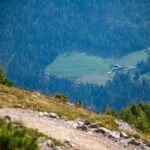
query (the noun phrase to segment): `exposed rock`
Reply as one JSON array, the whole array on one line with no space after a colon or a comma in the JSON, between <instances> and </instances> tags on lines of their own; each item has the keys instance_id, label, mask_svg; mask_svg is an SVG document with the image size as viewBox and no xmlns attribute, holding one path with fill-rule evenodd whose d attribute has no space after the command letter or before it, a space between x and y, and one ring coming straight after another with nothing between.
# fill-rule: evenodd
<instances>
[{"instance_id":1,"label":"exposed rock","mask_svg":"<svg viewBox=\"0 0 150 150\"><path fill-rule=\"evenodd\" d=\"M134 137L132 137L125 139L121 139L120 142L125 146L129 146L127 145L131 142L129 141L135 140Z\"/></svg>"},{"instance_id":2,"label":"exposed rock","mask_svg":"<svg viewBox=\"0 0 150 150\"><path fill-rule=\"evenodd\" d=\"M51 149L55 147L53 146L55 146L51 140L48 140L48 142L45 138L41 137L37 139L39 140L37 141L39 149L42 150L53 150Z\"/></svg>"},{"instance_id":3,"label":"exposed rock","mask_svg":"<svg viewBox=\"0 0 150 150\"><path fill-rule=\"evenodd\" d=\"M124 138L128 138L129 137L125 132L121 131L120 134L121 137Z\"/></svg>"},{"instance_id":4,"label":"exposed rock","mask_svg":"<svg viewBox=\"0 0 150 150\"><path fill-rule=\"evenodd\" d=\"M44 116L44 113L42 112L38 112L38 113L40 117Z\"/></svg>"},{"instance_id":5,"label":"exposed rock","mask_svg":"<svg viewBox=\"0 0 150 150\"><path fill-rule=\"evenodd\" d=\"M128 123L121 120L115 120L116 124L117 124L119 129L122 130L127 131L133 134L138 134L138 132L133 129Z\"/></svg>"},{"instance_id":6,"label":"exposed rock","mask_svg":"<svg viewBox=\"0 0 150 150\"><path fill-rule=\"evenodd\" d=\"M103 134L107 133L107 134L111 132L111 131L103 127L100 127L94 131L98 133L103 133Z\"/></svg>"},{"instance_id":7,"label":"exposed rock","mask_svg":"<svg viewBox=\"0 0 150 150\"><path fill-rule=\"evenodd\" d=\"M59 116L55 113L49 113L48 116L52 118L59 118Z\"/></svg>"},{"instance_id":8,"label":"exposed rock","mask_svg":"<svg viewBox=\"0 0 150 150\"><path fill-rule=\"evenodd\" d=\"M59 118L59 116L55 113L42 112L38 112L39 116L43 117L44 116L52 118Z\"/></svg>"},{"instance_id":9,"label":"exposed rock","mask_svg":"<svg viewBox=\"0 0 150 150\"><path fill-rule=\"evenodd\" d=\"M120 140L121 145L122 143L126 148L128 145L128 140L127 139L124 139Z\"/></svg>"},{"instance_id":10,"label":"exposed rock","mask_svg":"<svg viewBox=\"0 0 150 150\"><path fill-rule=\"evenodd\" d=\"M75 146L71 141L67 140L65 140L64 143L71 147L74 147Z\"/></svg>"},{"instance_id":11,"label":"exposed rock","mask_svg":"<svg viewBox=\"0 0 150 150\"><path fill-rule=\"evenodd\" d=\"M43 112L43 116L49 117L49 113L47 112Z\"/></svg>"},{"instance_id":12,"label":"exposed rock","mask_svg":"<svg viewBox=\"0 0 150 150\"><path fill-rule=\"evenodd\" d=\"M116 139L120 139L120 132L116 131L113 131L109 133L109 137L115 138Z\"/></svg>"},{"instance_id":13,"label":"exposed rock","mask_svg":"<svg viewBox=\"0 0 150 150\"><path fill-rule=\"evenodd\" d=\"M92 135L93 135L93 132L92 131L88 131L87 134Z\"/></svg>"},{"instance_id":14,"label":"exposed rock","mask_svg":"<svg viewBox=\"0 0 150 150\"><path fill-rule=\"evenodd\" d=\"M93 128L99 128L100 122L95 122L97 123L93 123L88 127Z\"/></svg>"},{"instance_id":15,"label":"exposed rock","mask_svg":"<svg viewBox=\"0 0 150 150\"><path fill-rule=\"evenodd\" d=\"M133 139L128 142L130 144L137 145L138 146L142 144L143 143L139 140L138 140Z\"/></svg>"},{"instance_id":16,"label":"exposed rock","mask_svg":"<svg viewBox=\"0 0 150 150\"><path fill-rule=\"evenodd\" d=\"M39 143L38 146L39 150L52 150L52 148L51 148L44 143Z\"/></svg>"},{"instance_id":17,"label":"exposed rock","mask_svg":"<svg viewBox=\"0 0 150 150\"><path fill-rule=\"evenodd\" d=\"M141 145L141 149L144 150L150 150L150 148L149 147L145 145Z\"/></svg>"},{"instance_id":18,"label":"exposed rock","mask_svg":"<svg viewBox=\"0 0 150 150\"><path fill-rule=\"evenodd\" d=\"M73 121L67 121L66 123L71 126L71 127L76 128L78 127L78 123L77 123Z\"/></svg>"},{"instance_id":19,"label":"exposed rock","mask_svg":"<svg viewBox=\"0 0 150 150\"><path fill-rule=\"evenodd\" d=\"M150 142L146 142L146 146L150 148Z\"/></svg>"},{"instance_id":20,"label":"exposed rock","mask_svg":"<svg viewBox=\"0 0 150 150\"><path fill-rule=\"evenodd\" d=\"M88 129L89 129L87 125L80 125L82 126L78 126L77 128L82 130L83 131L88 131Z\"/></svg>"},{"instance_id":21,"label":"exposed rock","mask_svg":"<svg viewBox=\"0 0 150 150\"><path fill-rule=\"evenodd\" d=\"M74 122L78 123L79 126L83 126L84 124L84 122L79 120L78 120Z\"/></svg>"},{"instance_id":22,"label":"exposed rock","mask_svg":"<svg viewBox=\"0 0 150 150\"><path fill-rule=\"evenodd\" d=\"M54 148L52 149L54 150L65 150L61 147L57 146Z\"/></svg>"},{"instance_id":23,"label":"exposed rock","mask_svg":"<svg viewBox=\"0 0 150 150\"><path fill-rule=\"evenodd\" d=\"M91 122L88 120L84 120L84 125L91 125Z\"/></svg>"},{"instance_id":24,"label":"exposed rock","mask_svg":"<svg viewBox=\"0 0 150 150\"><path fill-rule=\"evenodd\" d=\"M46 143L46 145L50 147L54 147L55 146L53 142L51 140L47 140Z\"/></svg>"}]
</instances>

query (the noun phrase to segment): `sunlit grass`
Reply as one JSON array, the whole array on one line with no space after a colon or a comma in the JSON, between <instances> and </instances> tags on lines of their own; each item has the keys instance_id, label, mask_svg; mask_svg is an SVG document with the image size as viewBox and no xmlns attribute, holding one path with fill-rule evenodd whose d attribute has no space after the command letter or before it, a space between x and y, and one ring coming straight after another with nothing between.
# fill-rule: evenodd
<instances>
[{"instance_id":1,"label":"sunlit grass","mask_svg":"<svg viewBox=\"0 0 150 150\"><path fill-rule=\"evenodd\" d=\"M36 92L32 92L26 91L16 88L12 87L10 88L6 86L0 85L1 92L0 95L0 107L19 108L29 109L34 110L52 112L57 113L58 115L67 117L70 120L74 120L78 118L83 119L87 119L93 122L101 122L102 125L109 128L110 129L116 129L116 127L115 122L113 117L105 115L99 115L95 113L84 109L79 107L73 106L67 103L63 102L59 99L52 97L45 96Z\"/></svg>"}]
</instances>

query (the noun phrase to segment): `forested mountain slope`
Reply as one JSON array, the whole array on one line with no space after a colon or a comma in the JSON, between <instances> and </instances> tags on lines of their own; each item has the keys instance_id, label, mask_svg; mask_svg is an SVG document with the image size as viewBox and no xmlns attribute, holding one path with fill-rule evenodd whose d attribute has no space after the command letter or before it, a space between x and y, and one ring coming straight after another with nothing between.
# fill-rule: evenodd
<instances>
[{"instance_id":1,"label":"forested mountain slope","mask_svg":"<svg viewBox=\"0 0 150 150\"><path fill-rule=\"evenodd\" d=\"M36 89L48 94L56 91L68 94L70 87L75 91L73 94L70 93L72 99L78 100L80 98L84 99L86 107L93 104L95 108L95 103L98 103L103 109L107 106L101 102L106 102L115 98L120 99L120 97L115 95L112 99L112 93L106 94L106 90L100 90L99 88L94 92L98 93L94 96L89 94L89 96L85 94L89 89L94 90L92 85L83 88L85 92L80 93L78 88L69 81L56 79L52 80L53 78L46 77L44 70L46 66L53 62L58 55L66 52L70 52L74 51L79 52L84 52L95 56L108 57L120 57L128 53L144 49L150 46L149 44L150 38L150 0L133 0L129 1L125 0L87 0L46 0L42 1L38 0L32 0L28 1L24 0L19 1L15 0L9 1L5 0L1 0L0 5L0 62L6 69L7 75L14 83L16 85L30 89ZM136 101L142 98L148 99L145 94L138 96L134 93ZM103 92L104 98L99 101L99 90ZM128 95L123 98L129 101ZM121 103L117 108L123 107ZM67 87L68 84L72 85Z\"/></svg>"}]
</instances>

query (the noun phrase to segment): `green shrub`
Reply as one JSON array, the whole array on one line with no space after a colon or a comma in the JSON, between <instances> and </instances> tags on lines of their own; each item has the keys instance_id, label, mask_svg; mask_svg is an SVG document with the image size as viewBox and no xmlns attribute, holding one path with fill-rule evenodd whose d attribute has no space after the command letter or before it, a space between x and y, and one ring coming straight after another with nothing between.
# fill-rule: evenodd
<instances>
[{"instance_id":1,"label":"green shrub","mask_svg":"<svg viewBox=\"0 0 150 150\"><path fill-rule=\"evenodd\" d=\"M106 115L110 115L114 117L118 117L118 115L116 111L112 108L107 108L105 112Z\"/></svg>"},{"instance_id":2,"label":"green shrub","mask_svg":"<svg viewBox=\"0 0 150 150\"><path fill-rule=\"evenodd\" d=\"M76 106L81 107L83 106L83 100L79 100L76 105Z\"/></svg>"},{"instance_id":3,"label":"green shrub","mask_svg":"<svg viewBox=\"0 0 150 150\"><path fill-rule=\"evenodd\" d=\"M64 102L67 102L68 101L68 97L62 94L58 93L57 93L53 95L54 97Z\"/></svg>"},{"instance_id":4,"label":"green shrub","mask_svg":"<svg viewBox=\"0 0 150 150\"><path fill-rule=\"evenodd\" d=\"M28 133L28 130L25 128L24 127L16 128L14 124L10 122L10 121L7 117L5 118L0 118L0 150L13 150L17 149L26 150L37 150L38 146L37 148L37 142L36 144L37 137L35 136L31 137Z\"/></svg>"},{"instance_id":5,"label":"green shrub","mask_svg":"<svg viewBox=\"0 0 150 150\"><path fill-rule=\"evenodd\" d=\"M134 103L132 103L131 106L130 106L126 108L122 109L120 113L118 113L113 109L107 108L105 112L106 115L110 115L121 119L131 124L137 129L144 133L150 133L150 103L146 103L142 102L138 104Z\"/></svg>"},{"instance_id":6,"label":"green shrub","mask_svg":"<svg viewBox=\"0 0 150 150\"><path fill-rule=\"evenodd\" d=\"M145 133L150 133L150 103L145 103L141 102L143 103L137 104L133 103L130 107L123 109L120 114L120 118L124 120L129 123L130 123L136 127L136 128Z\"/></svg>"},{"instance_id":7,"label":"green shrub","mask_svg":"<svg viewBox=\"0 0 150 150\"><path fill-rule=\"evenodd\" d=\"M0 69L0 84L3 84L9 86L9 87L13 85L13 83L5 77L5 73L3 68L1 66Z\"/></svg>"}]
</instances>

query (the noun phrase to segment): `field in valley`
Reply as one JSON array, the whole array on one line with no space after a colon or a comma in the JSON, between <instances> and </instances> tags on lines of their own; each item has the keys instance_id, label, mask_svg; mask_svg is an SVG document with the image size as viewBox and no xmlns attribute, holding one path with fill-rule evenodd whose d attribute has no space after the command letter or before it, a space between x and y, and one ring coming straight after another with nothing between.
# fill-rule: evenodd
<instances>
[{"instance_id":1,"label":"field in valley","mask_svg":"<svg viewBox=\"0 0 150 150\"><path fill-rule=\"evenodd\" d=\"M144 60L144 61L147 59L148 55L143 49L142 51L134 52L131 53L119 59L109 58L105 58L89 55L88 55L84 53L73 52L71 53L66 53L58 56L53 63L52 63L46 67L45 72L48 75L53 75L59 78L66 78L74 80L78 83L95 83L100 85L104 84L103 85L108 81L106 80L111 80L115 73L112 70L111 66L114 65L123 65L126 67L134 67L139 61Z\"/></svg>"}]
</instances>

